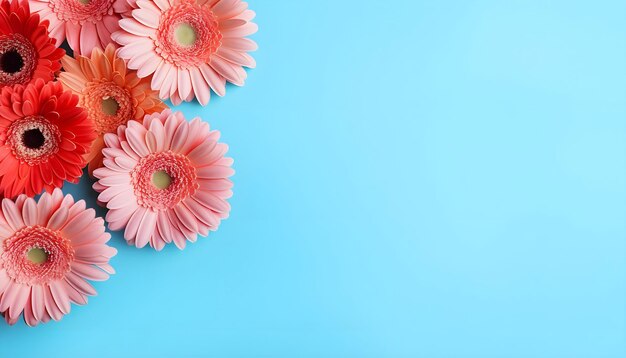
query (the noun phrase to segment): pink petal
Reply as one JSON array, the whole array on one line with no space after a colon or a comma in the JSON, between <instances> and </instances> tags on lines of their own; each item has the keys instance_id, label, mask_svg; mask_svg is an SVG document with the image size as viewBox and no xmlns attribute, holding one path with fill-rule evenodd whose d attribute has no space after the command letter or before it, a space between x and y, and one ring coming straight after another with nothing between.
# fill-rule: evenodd
<instances>
[{"instance_id":1,"label":"pink petal","mask_svg":"<svg viewBox=\"0 0 626 358\"><path fill-rule=\"evenodd\" d=\"M57 321L61 319L63 316L63 314L57 304L55 303L50 287L44 287L44 300L47 312L51 317L53 319ZM71 274L70 272L68 275Z\"/></svg>"},{"instance_id":2,"label":"pink petal","mask_svg":"<svg viewBox=\"0 0 626 358\"><path fill-rule=\"evenodd\" d=\"M2 209L5 219L11 228L16 231L24 226L24 223L22 219L21 214L14 202L9 199L2 199Z\"/></svg>"},{"instance_id":3,"label":"pink petal","mask_svg":"<svg viewBox=\"0 0 626 358\"><path fill-rule=\"evenodd\" d=\"M203 167L198 169L197 174L199 178L212 179L228 178L234 174L234 170L230 167L224 166L220 166L214 165L216 166Z\"/></svg>"},{"instance_id":4,"label":"pink petal","mask_svg":"<svg viewBox=\"0 0 626 358\"><path fill-rule=\"evenodd\" d=\"M194 196L199 202L208 208L220 213L228 213L230 210L230 204L223 199L209 192L203 191L197 191Z\"/></svg>"},{"instance_id":5,"label":"pink petal","mask_svg":"<svg viewBox=\"0 0 626 358\"><path fill-rule=\"evenodd\" d=\"M224 38L240 38L248 36L253 34L258 31L258 25L248 21L245 25L237 27L232 29L224 30L222 32Z\"/></svg>"},{"instance_id":6,"label":"pink petal","mask_svg":"<svg viewBox=\"0 0 626 358\"><path fill-rule=\"evenodd\" d=\"M80 32L80 47L78 51L76 51L77 54L81 54L90 55L93 48L99 45L99 43L96 26L94 23L88 21L83 23Z\"/></svg>"},{"instance_id":7,"label":"pink petal","mask_svg":"<svg viewBox=\"0 0 626 358\"><path fill-rule=\"evenodd\" d=\"M171 6L168 0L154 0L154 2L160 9L164 11L170 8Z\"/></svg>"},{"instance_id":8,"label":"pink petal","mask_svg":"<svg viewBox=\"0 0 626 358\"><path fill-rule=\"evenodd\" d=\"M87 296L95 296L96 292L94 288L89 283L73 272L69 272L66 276L66 280L76 289L83 294Z\"/></svg>"},{"instance_id":9,"label":"pink petal","mask_svg":"<svg viewBox=\"0 0 626 358\"><path fill-rule=\"evenodd\" d=\"M93 266L75 262L72 265L72 270L77 274L82 277L92 281L104 281L108 279L109 275L103 271Z\"/></svg>"},{"instance_id":10,"label":"pink petal","mask_svg":"<svg viewBox=\"0 0 626 358\"><path fill-rule=\"evenodd\" d=\"M187 122L181 122L178 127L173 137L171 147L173 151L178 151L186 144L187 138L189 134L189 127Z\"/></svg>"},{"instance_id":11,"label":"pink petal","mask_svg":"<svg viewBox=\"0 0 626 358\"><path fill-rule=\"evenodd\" d=\"M156 29L159 27L159 17L160 13L157 13L148 9L143 9L139 8L141 9L136 9L132 11L132 15L137 21L146 26Z\"/></svg>"},{"instance_id":12,"label":"pink petal","mask_svg":"<svg viewBox=\"0 0 626 358\"><path fill-rule=\"evenodd\" d=\"M176 216L183 225L189 230L193 232L198 232L198 225L196 221L195 216L185 207L181 205L176 205L173 209Z\"/></svg>"},{"instance_id":13,"label":"pink petal","mask_svg":"<svg viewBox=\"0 0 626 358\"><path fill-rule=\"evenodd\" d=\"M152 50L151 53L151 58L143 63L143 65L139 67L137 71L137 75L139 78L143 78L148 76L154 73L158 67L163 61L160 57L156 57L156 55Z\"/></svg>"},{"instance_id":14,"label":"pink petal","mask_svg":"<svg viewBox=\"0 0 626 358\"><path fill-rule=\"evenodd\" d=\"M201 105L206 106L210 99L210 90L208 85L198 68L193 67L189 69L192 86L196 97Z\"/></svg>"},{"instance_id":15,"label":"pink petal","mask_svg":"<svg viewBox=\"0 0 626 358\"><path fill-rule=\"evenodd\" d=\"M221 47L218 51L217 56L218 56L236 65L249 67L250 68L256 68L256 62L251 56L246 53L240 52Z\"/></svg>"},{"instance_id":16,"label":"pink petal","mask_svg":"<svg viewBox=\"0 0 626 358\"><path fill-rule=\"evenodd\" d=\"M95 217L95 212L92 208L88 210L82 211L68 221L67 225L65 225L62 231L65 236L72 239L72 241L81 239L75 236L83 231L87 226L92 223Z\"/></svg>"},{"instance_id":17,"label":"pink petal","mask_svg":"<svg viewBox=\"0 0 626 358\"><path fill-rule=\"evenodd\" d=\"M157 214L151 210L147 210L140 224L138 229L135 243L136 247L141 248L145 246L149 242L152 235L156 227Z\"/></svg>"},{"instance_id":18,"label":"pink petal","mask_svg":"<svg viewBox=\"0 0 626 358\"><path fill-rule=\"evenodd\" d=\"M71 309L69 298L66 292L64 285L60 282L56 281L58 282L53 282L49 284L50 290L52 294L54 301L63 314L69 314Z\"/></svg>"},{"instance_id":19,"label":"pink petal","mask_svg":"<svg viewBox=\"0 0 626 358\"><path fill-rule=\"evenodd\" d=\"M187 98L190 94L192 90L192 87L190 75L188 70L179 68L178 71L178 88L181 98Z\"/></svg>"},{"instance_id":20,"label":"pink petal","mask_svg":"<svg viewBox=\"0 0 626 358\"><path fill-rule=\"evenodd\" d=\"M226 38L222 40L222 48L226 48L237 51L244 51L242 52L251 51L255 51L258 49L258 45L254 41L247 38Z\"/></svg>"},{"instance_id":21,"label":"pink petal","mask_svg":"<svg viewBox=\"0 0 626 358\"><path fill-rule=\"evenodd\" d=\"M52 230L56 230L61 228L66 222L68 217L69 210L66 206L62 206L64 207L59 208L50 218L48 222L47 227Z\"/></svg>"},{"instance_id":22,"label":"pink petal","mask_svg":"<svg viewBox=\"0 0 626 358\"><path fill-rule=\"evenodd\" d=\"M35 319L39 321L42 320L45 313L44 290L42 286L38 285L33 285L31 292L31 299L32 311Z\"/></svg>"},{"instance_id":23,"label":"pink petal","mask_svg":"<svg viewBox=\"0 0 626 358\"><path fill-rule=\"evenodd\" d=\"M147 37L154 33L154 29L152 29L140 23L136 20L132 18L127 18L125 19L121 19L119 22L120 27L130 33L138 36Z\"/></svg>"},{"instance_id":24,"label":"pink petal","mask_svg":"<svg viewBox=\"0 0 626 358\"><path fill-rule=\"evenodd\" d=\"M207 83L208 83L213 91L220 96L225 96L225 83L226 83L225 79L221 76L212 68L205 64L200 65L200 70Z\"/></svg>"},{"instance_id":25,"label":"pink petal","mask_svg":"<svg viewBox=\"0 0 626 358\"><path fill-rule=\"evenodd\" d=\"M27 198L22 209L22 215L24 222L25 226L33 226L38 224L37 205L33 198Z\"/></svg>"},{"instance_id":26,"label":"pink petal","mask_svg":"<svg viewBox=\"0 0 626 358\"><path fill-rule=\"evenodd\" d=\"M165 130L162 123L159 121L154 120L150 124L149 129L151 133L153 133L156 143L155 153L156 152L160 152L164 150L165 148Z\"/></svg>"},{"instance_id":27,"label":"pink petal","mask_svg":"<svg viewBox=\"0 0 626 358\"><path fill-rule=\"evenodd\" d=\"M104 177L103 178L99 180L99 183L105 186L122 186L126 187L126 186L130 185L130 176L127 174L119 174L117 175L112 175Z\"/></svg>"},{"instance_id":28,"label":"pink petal","mask_svg":"<svg viewBox=\"0 0 626 358\"><path fill-rule=\"evenodd\" d=\"M140 137L139 133L133 130L127 130L126 133L128 142L133 150L141 157L147 156L150 152L146 145L145 141Z\"/></svg>"},{"instance_id":29,"label":"pink petal","mask_svg":"<svg viewBox=\"0 0 626 358\"><path fill-rule=\"evenodd\" d=\"M144 207L139 207L132 215L129 220L124 233L124 237L127 241L135 239L138 233L138 230L145 214L147 211Z\"/></svg>"},{"instance_id":30,"label":"pink petal","mask_svg":"<svg viewBox=\"0 0 626 358\"><path fill-rule=\"evenodd\" d=\"M220 0L212 7L212 11L220 18L229 18L241 14L247 7L246 3L239 0Z\"/></svg>"}]
</instances>

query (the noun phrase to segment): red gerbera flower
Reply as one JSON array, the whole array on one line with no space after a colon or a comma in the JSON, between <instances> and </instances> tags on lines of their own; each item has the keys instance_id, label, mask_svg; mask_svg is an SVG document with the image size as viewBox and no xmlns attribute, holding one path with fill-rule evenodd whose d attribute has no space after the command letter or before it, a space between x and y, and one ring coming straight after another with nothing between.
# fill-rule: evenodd
<instances>
[{"instance_id":1,"label":"red gerbera flower","mask_svg":"<svg viewBox=\"0 0 626 358\"><path fill-rule=\"evenodd\" d=\"M4 87L0 94L0 195L11 198L23 193L33 197L44 189L50 193L55 187L61 187L64 180L75 183L79 181L83 168L86 164L85 156L96 137L95 127L92 121L88 120L86 111L78 106L78 97L70 92L64 90L60 82L47 82L39 79L35 83L25 86Z\"/></svg>"},{"instance_id":2,"label":"red gerbera flower","mask_svg":"<svg viewBox=\"0 0 626 358\"><path fill-rule=\"evenodd\" d=\"M59 71L61 67L60 60L66 52L55 45L56 40L49 37L47 27L48 21L40 22L39 14L31 14L28 1L16 1L1 0L0 5L0 88L9 85L21 84L25 85L37 79L48 81L53 80L55 72Z\"/></svg>"}]
</instances>

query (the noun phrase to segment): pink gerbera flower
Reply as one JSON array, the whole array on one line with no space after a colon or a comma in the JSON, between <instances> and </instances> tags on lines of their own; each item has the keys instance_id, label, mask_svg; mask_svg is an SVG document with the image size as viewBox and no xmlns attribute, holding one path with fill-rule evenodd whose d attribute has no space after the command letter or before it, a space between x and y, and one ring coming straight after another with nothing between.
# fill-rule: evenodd
<instances>
[{"instance_id":1,"label":"pink gerbera flower","mask_svg":"<svg viewBox=\"0 0 626 358\"><path fill-rule=\"evenodd\" d=\"M95 217L94 209L87 209L83 200L75 202L71 195L63 196L61 189L55 189L52 194L44 193L37 201L24 195L18 196L15 202L9 199L2 199L0 215L0 311L9 324L15 324L22 313L27 324L33 326L51 319L58 320L70 312L70 303L82 305L87 303L87 297L97 294L87 280L100 281L105 280L115 271L109 264L109 259L116 254L116 250L106 244L111 236L105 232L104 219Z\"/></svg>"},{"instance_id":2,"label":"pink gerbera flower","mask_svg":"<svg viewBox=\"0 0 626 358\"><path fill-rule=\"evenodd\" d=\"M100 180L94 184L94 189L100 193L98 199L105 204L109 210L106 217L111 230L125 229L124 236L128 243L140 248L148 244L159 251L172 240L182 250L188 240L195 243L198 233L204 236L218 228L220 221L228 216L231 207L226 200L232 196L232 183L228 178L233 174L231 158L223 157L229 146L218 142L220 132L210 130L209 125L197 118L187 123L181 112L166 111L145 116L143 124L132 120L126 125L118 128L117 135L110 133L104 135L104 167L94 170L94 176Z\"/></svg>"},{"instance_id":3,"label":"pink gerbera flower","mask_svg":"<svg viewBox=\"0 0 626 358\"><path fill-rule=\"evenodd\" d=\"M111 34L119 29L119 21L124 13L130 10L130 4L125 0L29 0L31 9L39 14L43 20L48 20L50 36L56 39L60 45L66 38L69 45L75 53L89 56L94 48L104 49L111 41Z\"/></svg>"},{"instance_id":4,"label":"pink gerbera flower","mask_svg":"<svg viewBox=\"0 0 626 358\"><path fill-rule=\"evenodd\" d=\"M225 81L242 86L247 76L243 66L252 68L256 65L254 59L246 52L256 50L257 46L255 42L244 37L257 32L257 25L251 22L255 15L253 11L247 9L247 3L239 0L160 0L152 1L138 0L135 5L139 8L132 11L132 17L120 20L121 30L113 34L112 38L121 45L119 56L129 61L129 68L138 70L138 76L142 78L153 74L151 85L153 90L160 90L160 98L165 99L169 98L176 105L183 101L191 101L195 96L203 106L208 103L211 89L220 96L225 95Z\"/></svg>"}]
</instances>

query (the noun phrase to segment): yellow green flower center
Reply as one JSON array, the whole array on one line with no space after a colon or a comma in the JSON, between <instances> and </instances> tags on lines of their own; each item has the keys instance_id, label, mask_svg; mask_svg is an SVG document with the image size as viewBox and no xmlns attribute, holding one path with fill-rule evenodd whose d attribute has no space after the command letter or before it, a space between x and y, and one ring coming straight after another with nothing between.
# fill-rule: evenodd
<instances>
[{"instance_id":1,"label":"yellow green flower center","mask_svg":"<svg viewBox=\"0 0 626 358\"><path fill-rule=\"evenodd\" d=\"M197 38L196 30L189 24L185 23L181 23L176 27L175 32L175 37L177 42L181 45L186 46L190 46L194 44Z\"/></svg>"},{"instance_id":2,"label":"yellow green flower center","mask_svg":"<svg viewBox=\"0 0 626 358\"><path fill-rule=\"evenodd\" d=\"M48 259L48 255L44 249L36 247L30 249L27 254L27 259L33 263L36 264L41 264L47 261Z\"/></svg>"},{"instance_id":3,"label":"yellow green flower center","mask_svg":"<svg viewBox=\"0 0 626 358\"><path fill-rule=\"evenodd\" d=\"M170 186L172 182L172 178L171 177L167 172L163 170L155 171L152 177L152 183L156 188L161 189L161 190L166 189Z\"/></svg>"}]
</instances>

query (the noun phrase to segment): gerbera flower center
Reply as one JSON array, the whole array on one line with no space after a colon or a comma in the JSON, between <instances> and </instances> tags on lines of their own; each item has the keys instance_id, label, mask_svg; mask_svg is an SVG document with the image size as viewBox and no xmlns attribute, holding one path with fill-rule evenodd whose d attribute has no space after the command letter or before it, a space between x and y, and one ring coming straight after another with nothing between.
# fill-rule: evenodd
<instances>
[{"instance_id":1,"label":"gerbera flower center","mask_svg":"<svg viewBox=\"0 0 626 358\"><path fill-rule=\"evenodd\" d=\"M28 251L27 255L27 259L33 263L36 264L41 264L47 261L48 260L48 256L47 252L43 249L38 247L33 247Z\"/></svg>"},{"instance_id":2,"label":"gerbera flower center","mask_svg":"<svg viewBox=\"0 0 626 358\"><path fill-rule=\"evenodd\" d=\"M34 128L25 131L22 137L22 141L25 146L30 149L37 149L41 147L45 142L45 138L40 129L38 128Z\"/></svg>"},{"instance_id":3,"label":"gerbera flower center","mask_svg":"<svg viewBox=\"0 0 626 358\"><path fill-rule=\"evenodd\" d=\"M172 182L172 178L170 176L166 171L163 170L159 170L155 172L154 173L152 177L152 182L154 186L158 189L166 189L170 186Z\"/></svg>"},{"instance_id":4,"label":"gerbera flower center","mask_svg":"<svg viewBox=\"0 0 626 358\"><path fill-rule=\"evenodd\" d=\"M23 84L30 81L36 65L36 52L30 41L20 34L11 34L13 35L0 36L0 85L6 85Z\"/></svg>"},{"instance_id":5,"label":"gerbera flower center","mask_svg":"<svg viewBox=\"0 0 626 358\"><path fill-rule=\"evenodd\" d=\"M199 5L194 1L187 0L167 10L161 17L156 40L156 52L167 61L183 68L195 66L201 63L206 63L221 45L222 34L219 30L219 25L216 17L207 5Z\"/></svg>"},{"instance_id":6,"label":"gerbera flower center","mask_svg":"<svg viewBox=\"0 0 626 358\"><path fill-rule=\"evenodd\" d=\"M24 62L21 56L17 50L13 49L3 53L0 58L0 67L2 71L11 74L18 72L23 68Z\"/></svg>"},{"instance_id":7,"label":"gerbera flower center","mask_svg":"<svg viewBox=\"0 0 626 358\"><path fill-rule=\"evenodd\" d=\"M0 262L6 271L7 275L17 283L30 285L46 283L63 278L70 268L74 258L74 250L69 240L61 235L58 231L54 231L42 226L37 225L22 228L3 242L3 249Z\"/></svg>"},{"instance_id":8,"label":"gerbera flower center","mask_svg":"<svg viewBox=\"0 0 626 358\"><path fill-rule=\"evenodd\" d=\"M49 122L46 118L38 116L30 116L18 120L12 123L8 129L6 143L12 150L16 158L30 165L35 165L44 162L58 151L61 137L60 131L57 126Z\"/></svg>"},{"instance_id":9,"label":"gerbera flower center","mask_svg":"<svg viewBox=\"0 0 626 358\"><path fill-rule=\"evenodd\" d=\"M112 116L116 114L119 109L119 104L114 98L108 97L109 98L104 98L102 101L102 112L106 115Z\"/></svg>"},{"instance_id":10,"label":"gerbera flower center","mask_svg":"<svg viewBox=\"0 0 626 358\"><path fill-rule=\"evenodd\" d=\"M187 46L193 45L195 43L197 35L193 27L186 23L180 23L176 28L174 33L176 40L180 45Z\"/></svg>"},{"instance_id":11,"label":"gerbera flower center","mask_svg":"<svg viewBox=\"0 0 626 358\"><path fill-rule=\"evenodd\" d=\"M113 4L115 0L50 0L49 5L52 10L56 15L59 20L82 24L88 20L95 23L101 21L102 17L110 12Z\"/></svg>"},{"instance_id":12,"label":"gerbera flower center","mask_svg":"<svg viewBox=\"0 0 626 358\"><path fill-rule=\"evenodd\" d=\"M126 124L128 120L134 118L135 114L135 109L130 92L125 88L119 86L112 82L91 82L84 90L80 105L87 110L89 118L93 120L96 125L96 130L100 135L106 133L113 132L117 129L119 125Z\"/></svg>"},{"instance_id":13,"label":"gerbera flower center","mask_svg":"<svg viewBox=\"0 0 626 358\"><path fill-rule=\"evenodd\" d=\"M186 156L169 151L166 152L154 153L142 158L131 173L132 183L134 191L140 205L155 210L164 210L175 206L184 199L193 194L199 186L196 179L197 178L195 168Z\"/></svg>"}]
</instances>

